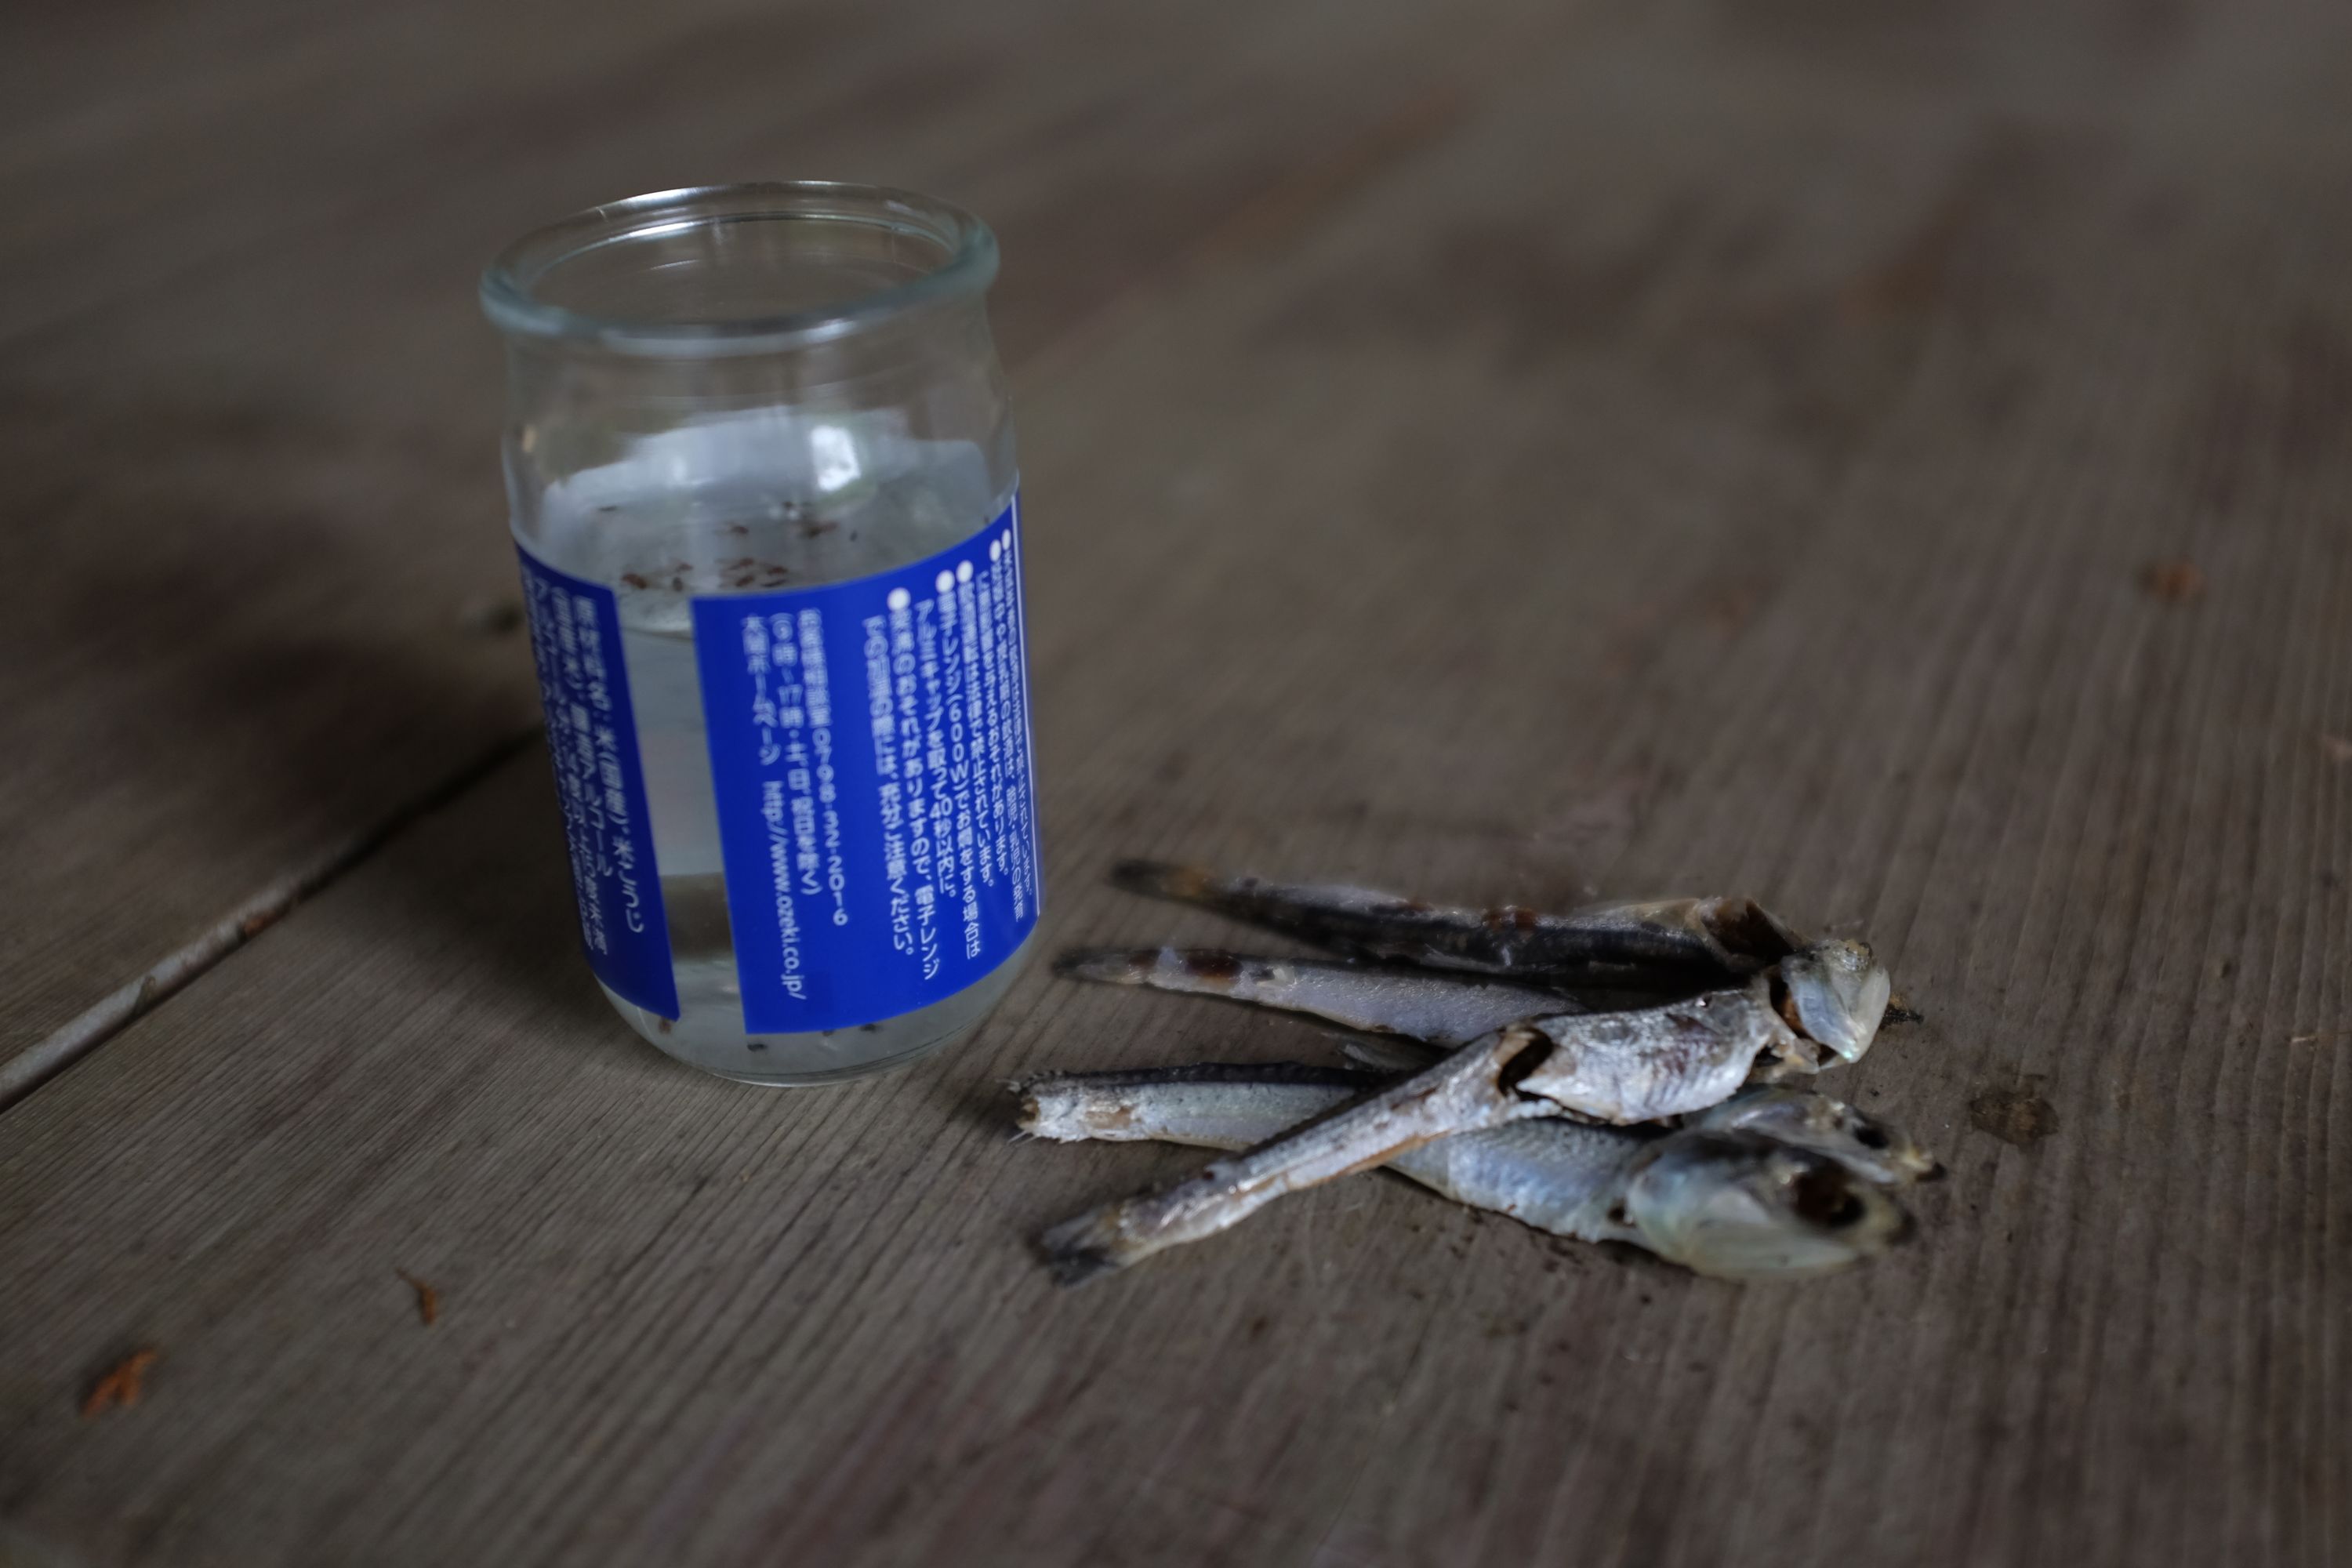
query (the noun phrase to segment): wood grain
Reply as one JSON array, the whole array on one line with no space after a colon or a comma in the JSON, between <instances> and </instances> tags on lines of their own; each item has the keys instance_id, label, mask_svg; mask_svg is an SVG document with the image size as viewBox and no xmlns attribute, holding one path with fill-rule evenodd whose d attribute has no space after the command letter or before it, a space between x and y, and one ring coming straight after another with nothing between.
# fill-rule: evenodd
<instances>
[{"instance_id":1,"label":"wood grain","mask_svg":"<svg viewBox=\"0 0 2352 1568\"><path fill-rule=\"evenodd\" d=\"M1953 1175L1917 1195L1918 1242L1864 1272L1790 1289L1735 1288L1547 1240L1368 1177L1279 1204L1232 1234L1074 1293L1051 1289L1024 1244L1043 1223L1190 1163L1182 1152L1010 1143L1001 1080L1024 1069L1328 1053L1315 1030L1214 1005L1025 978L970 1047L908 1074L814 1095L758 1095L669 1067L605 1016L575 955L540 756L513 759L0 1120L0 1519L33 1549L79 1563L2330 1563L2352 1530L2344 1369L2352 1260L2352 1025L2343 980L2352 805L2352 232L2345 23L2319 7L1910 8L1776 3L1604 9L1494 35L1457 104L1400 90L1359 121L1378 153L1334 154L1047 355L1022 401L1052 942L1203 938L1221 928L1101 888L1126 852L1390 883L1438 896L1566 902L1593 892L1750 891L1803 922L1867 934L1927 1016L1835 1083L1936 1146ZM161 1350L138 1408L80 1418L86 1381L141 1344ZM2148 567L2187 561L2201 594L2150 593ZM439 1292L429 1329L402 1270Z\"/></svg>"}]
</instances>

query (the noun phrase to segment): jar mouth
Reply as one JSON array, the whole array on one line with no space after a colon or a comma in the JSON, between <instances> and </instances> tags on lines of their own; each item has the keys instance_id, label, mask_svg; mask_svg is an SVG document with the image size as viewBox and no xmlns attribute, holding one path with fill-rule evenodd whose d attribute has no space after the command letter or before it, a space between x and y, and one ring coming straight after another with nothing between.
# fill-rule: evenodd
<instances>
[{"instance_id":1,"label":"jar mouth","mask_svg":"<svg viewBox=\"0 0 2352 1568\"><path fill-rule=\"evenodd\" d=\"M997 243L986 225L959 207L909 192L882 186L825 182L773 182L696 187L649 194L587 209L522 237L500 254L482 275L479 298L495 325L515 338L562 341L625 353L671 357L709 357L771 352L829 342L916 309L983 291L996 274Z\"/></svg>"}]
</instances>

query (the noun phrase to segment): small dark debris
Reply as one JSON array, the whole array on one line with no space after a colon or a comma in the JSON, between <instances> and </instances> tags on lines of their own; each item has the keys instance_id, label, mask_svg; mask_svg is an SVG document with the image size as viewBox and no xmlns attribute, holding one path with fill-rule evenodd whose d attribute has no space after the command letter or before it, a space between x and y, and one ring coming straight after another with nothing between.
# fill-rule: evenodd
<instances>
[{"instance_id":1,"label":"small dark debris","mask_svg":"<svg viewBox=\"0 0 2352 1568\"><path fill-rule=\"evenodd\" d=\"M1727 641L1736 637L1752 617L1763 596L1754 584L1741 584L1724 586L1701 596L1696 606L1701 619L1715 635Z\"/></svg>"},{"instance_id":2,"label":"small dark debris","mask_svg":"<svg viewBox=\"0 0 2352 1568\"><path fill-rule=\"evenodd\" d=\"M2205 589L2205 578L2200 568L2185 559L2153 563L2143 569L2140 580L2144 591L2160 602L2174 605L2188 605L2201 597Z\"/></svg>"},{"instance_id":3,"label":"small dark debris","mask_svg":"<svg viewBox=\"0 0 2352 1568\"><path fill-rule=\"evenodd\" d=\"M85 1419L116 1407L128 1408L138 1405L143 1394L143 1378L159 1358L159 1352L150 1346L133 1350L96 1379L88 1390L79 1408Z\"/></svg>"},{"instance_id":4,"label":"small dark debris","mask_svg":"<svg viewBox=\"0 0 2352 1568\"><path fill-rule=\"evenodd\" d=\"M1990 1088L1979 1093L1969 1102L1969 1116L1972 1126L2014 1146L2026 1147L2060 1131L2060 1118L2054 1107L2040 1097L2020 1090Z\"/></svg>"},{"instance_id":5,"label":"small dark debris","mask_svg":"<svg viewBox=\"0 0 2352 1568\"><path fill-rule=\"evenodd\" d=\"M768 1048L768 1043L764 1041L754 1040L747 1043L747 1049L755 1052L765 1052Z\"/></svg>"},{"instance_id":6,"label":"small dark debris","mask_svg":"<svg viewBox=\"0 0 2352 1568\"><path fill-rule=\"evenodd\" d=\"M436 1288L404 1270L396 1270L398 1277L415 1291L416 1309L421 1324L427 1327L435 1326L440 1312L440 1297Z\"/></svg>"},{"instance_id":7,"label":"small dark debris","mask_svg":"<svg viewBox=\"0 0 2352 1568\"><path fill-rule=\"evenodd\" d=\"M470 635L487 637L503 637L515 632L523 626L524 613L520 602L512 598L488 595L468 600L459 607L457 617L458 628Z\"/></svg>"}]
</instances>

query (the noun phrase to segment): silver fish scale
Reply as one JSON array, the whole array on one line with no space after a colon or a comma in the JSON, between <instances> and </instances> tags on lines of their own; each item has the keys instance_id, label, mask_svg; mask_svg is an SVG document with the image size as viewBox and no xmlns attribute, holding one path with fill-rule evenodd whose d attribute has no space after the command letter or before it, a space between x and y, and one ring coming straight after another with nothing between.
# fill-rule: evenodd
<instances>
[{"instance_id":1,"label":"silver fish scale","mask_svg":"<svg viewBox=\"0 0 2352 1568\"><path fill-rule=\"evenodd\" d=\"M1561 1121L1531 1121L1442 1140L1408 1152L1391 1162L1389 1167L1464 1205L1505 1214L1549 1233L1586 1240L1638 1239L1637 1232L1623 1216L1619 1200L1633 1173L1647 1159L1654 1139L1633 1133Z\"/></svg>"}]
</instances>

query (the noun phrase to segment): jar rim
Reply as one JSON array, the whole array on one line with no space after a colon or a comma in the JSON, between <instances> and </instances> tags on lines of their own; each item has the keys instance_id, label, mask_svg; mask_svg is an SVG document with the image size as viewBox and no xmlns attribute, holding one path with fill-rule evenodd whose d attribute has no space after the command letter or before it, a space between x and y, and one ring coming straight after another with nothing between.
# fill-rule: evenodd
<instances>
[{"instance_id":1,"label":"jar rim","mask_svg":"<svg viewBox=\"0 0 2352 1568\"><path fill-rule=\"evenodd\" d=\"M621 353L676 357L701 357L752 353L807 346L838 339L916 307L979 293L992 281L999 263L996 238L984 223L961 207L899 188L845 182L774 181L696 186L650 193L588 208L523 235L502 250L482 274L478 294L485 314L510 336L590 344ZM763 217L864 224L933 241L948 253L945 262L915 277L821 306L728 320L646 321L583 312L540 297L538 285L555 267L598 248L679 228Z\"/></svg>"}]
</instances>

